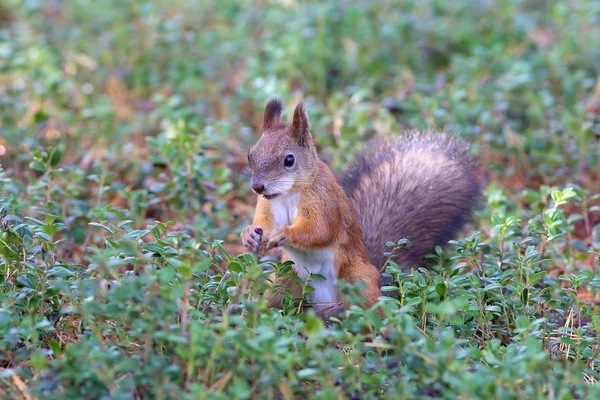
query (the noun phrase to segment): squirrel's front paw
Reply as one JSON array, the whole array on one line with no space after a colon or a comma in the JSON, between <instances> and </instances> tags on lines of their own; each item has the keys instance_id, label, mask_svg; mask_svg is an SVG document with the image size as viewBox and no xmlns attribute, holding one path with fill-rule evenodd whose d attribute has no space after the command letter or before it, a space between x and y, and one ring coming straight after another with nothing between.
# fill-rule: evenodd
<instances>
[{"instance_id":1,"label":"squirrel's front paw","mask_svg":"<svg viewBox=\"0 0 600 400\"><path fill-rule=\"evenodd\" d=\"M253 251L258 251L262 240L263 233L263 229L258 226L252 225L243 229L241 233L242 244L247 248Z\"/></svg>"},{"instance_id":2,"label":"squirrel's front paw","mask_svg":"<svg viewBox=\"0 0 600 400\"><path fill-rule=\"evenodd\" d=\"M266 248L269 249L279 247L284 245L287 241L286 227L280 226L273 230L269 236Z\"/></svg>"}]
</instances>

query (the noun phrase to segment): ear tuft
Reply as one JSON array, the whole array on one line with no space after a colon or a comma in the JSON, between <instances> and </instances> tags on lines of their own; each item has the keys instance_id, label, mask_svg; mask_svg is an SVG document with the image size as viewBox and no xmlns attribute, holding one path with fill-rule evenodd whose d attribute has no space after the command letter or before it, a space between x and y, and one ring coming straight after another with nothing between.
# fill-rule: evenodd
<instances>
[{"instance_id":1,"label":"ear tuft","mask_svg":"<svg viewBox=\"0 0 600 400\"><path fill-rule=\"evenodd\" d=\"M301 146L305 146L309 142L310 138L310 129L308 117L304 108L303 103L299 103L295 109L293 117L292 125L290 129L290 132L293 138L296 139Z\"/></svg>"},{"instance_id":2,"label":"ear tuft","mask_svg":"<svg viewBox=\"0 0 600 400\"><path fill-rule=\"evenodd\" d=\"M264 131L271 129L279 124L283 109L283 104L281 100L277 98L272 98L267 104L264 111L263 130Z\"/></svg>"}]
</instances>

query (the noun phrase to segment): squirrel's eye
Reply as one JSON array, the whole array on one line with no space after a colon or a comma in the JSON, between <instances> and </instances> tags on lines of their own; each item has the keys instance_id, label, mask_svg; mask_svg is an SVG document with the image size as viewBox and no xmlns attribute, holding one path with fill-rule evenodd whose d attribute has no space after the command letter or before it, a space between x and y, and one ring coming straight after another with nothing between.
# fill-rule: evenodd
<instances>
[{"instance_id":1,"label":"squirrel's eye","mask_svg":"<svg viewBox=\"0 0 600 400\"><path fill-rule=\"evenodd\" d=\"M288 154L284 159L284 166L287 167L291 167L294 165L295 159L293 155L292 154Z\"/></svg>"}]
</instances>

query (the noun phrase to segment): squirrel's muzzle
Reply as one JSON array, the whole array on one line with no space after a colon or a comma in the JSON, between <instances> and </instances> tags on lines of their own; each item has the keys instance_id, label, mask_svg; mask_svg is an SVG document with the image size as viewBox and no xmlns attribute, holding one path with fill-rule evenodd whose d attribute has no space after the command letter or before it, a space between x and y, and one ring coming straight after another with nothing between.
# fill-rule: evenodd
<instances>
[{"instance_id":1,"label":"squirrel's muzzle","mask_svg":"<svg viewBox=\"0 0 600 400\"><path fill-rule=\"evenodd\" d=\"M260 195L261 194L264 192L265 188L264 184L262 183L253 182L251 185L253 191L258 194Z\"/></svg>"}]
</instances>

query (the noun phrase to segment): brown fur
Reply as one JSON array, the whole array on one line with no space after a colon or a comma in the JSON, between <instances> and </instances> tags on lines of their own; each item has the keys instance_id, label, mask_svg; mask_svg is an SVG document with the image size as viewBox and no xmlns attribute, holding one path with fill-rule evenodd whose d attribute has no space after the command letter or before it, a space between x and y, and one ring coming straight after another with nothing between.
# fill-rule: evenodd
<instances>
[{"instance_id":1,"label":"brown fur","mask_svg":"<svg viewBox=\"0 0 600 400\"><path fill-rule=\"evenodd\" d=\"M382 141L373 152L359 156L343 180L344 191L338 184L331 171L318 157L310 132L309 123L302 104L296 106L290 127L280 122L283 105L275 98L268 103L265 110L263 135L249 151L249 160L252 171L252 184L264 185L264 193L259 197L253 224L242 231L242 241L247 248L256 249L261 245L268 249L286 244L292 248L310 250L334 248L334 262L338 279L351 284L363 281L367 288L360 294L366 299L362 307L371 308L380 296L381 276L379 270L385 263L386 242L409 238L413 244L394 256L394 260L405 267L411 267L420 262L422 256L438 245L444 245L469 218L480 191L480 184L476 176L474 162L466 155L466 147L442 134L413 132L405 138L393 141ZM296 219L288 226L274 228L274 218L268 198L287 193L299 193ZM292 291L294 297L300 297L302 287L290 277L280 277L274 282ZM275 290L266 293L270 307L281 307L282 291ZM286 167L283 161L291 153L297 161L293 167ZM349 303L339 295L340 306L348 309ZM283 261L289 257L284 249Z\"/></svg>"},{"instance_id":2,"label":"brown fur","mask_svg":"<svg viewBox=\"0 0 600 400\"><path fill-rule=\"evenodd\" d=\"M280 243L271 243L273 236L284 237L287 245L301 249L309 249L334 248L334 261L337 273L337 278L351 284L364 281L366 288L362 293L366 300L362 307L371 308L380 296L380 275L377 269L370 263L357 220L349 199L338 184L328 167L318 158L314 144L309 132L308 119L301 104L295 109L292 126L286 126L278 122L280 113L272 111L280 109L276 100L271 100L265 110L265 130L258 143L251 148L249 155L250 164L253 174L252 181L265 184L265 195L276 194L283 186L281 182L294 182L287 193L300 193L296 218L290 226L282 227L280 233L273 229L273 217L268 200L260 195L253 224L242 232L242 239L246 246L250 234L259 226L263 232L259 240L267 242L267 248ZM281 277L276 280L275 285L281 285L291 290L295 297L301 296L301 287L290 277ZM290 170L283 168L281 161L289 152L296 157L297 168ZM281 307L282 295L279 291L266 293L271 307ZM341 307L346 308L350 305L340 296ZM288 259L285 250L283 260Z\"/></svg>"},{"instance_id":3,"label":"brown fur","mask_svg":"<svg viewBox=\"0 0 600 400\"><path fill-rule=\"evenodd\" d=\"M295 185L292 191L301 193L297 217L293 224L285 229L288 244L294 247L304 249L315 249L336 246L335 263L339 279L351 284L356 284L363 279L367 287L362 293L366 300L363 306L370 309L381 295L380 288L380 274L374 266L370 264L357 220L349 200L334 179L332 173L324 163L318 161L318 169L313 181ZM267 205L255 219L252 225L264 227L267 239L272 228L272 215ZM284 286L292 291L294 297L301 297L301 286L290 277L280 277L274 284ZM269 307L281 308L282 292L267 293ZM348 308L349 304L341 297L341 307ZM289 260L284 250L282 261Z\"/></svg>"},{"instance_id":4,"label":"brown fur","mask_svg":"<svg viewBox=\"0 0 600 400\"><path fill-rule=\"evenodd\" d=\"M480 195L481 183L476 174L477 169L474 160L468 155L466 146L442 133L413 131L403 138L383 141L374 146L372 151L360 156L348 170L342 184L359 216L359 221L371 262L380 269L385 263L386 242L407 238L413 243L393 256L393 260L406 269L413 267L420 263L424 255L432 251L436 245L445 245L469 219Z\"/></svg>"}]
</instances>

